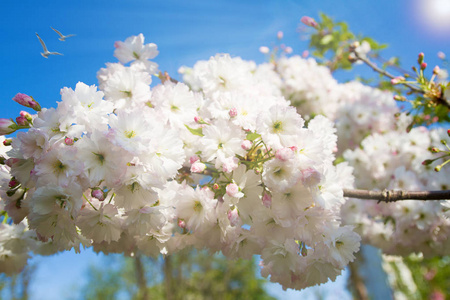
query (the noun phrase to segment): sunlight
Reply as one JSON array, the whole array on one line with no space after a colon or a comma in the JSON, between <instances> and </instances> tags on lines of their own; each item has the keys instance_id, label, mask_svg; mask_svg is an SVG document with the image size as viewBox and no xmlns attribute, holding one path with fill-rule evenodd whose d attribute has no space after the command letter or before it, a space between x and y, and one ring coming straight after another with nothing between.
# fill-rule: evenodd
<instances>
[{"instance_id":1,"label":"sunlight","mask_svg":"<svg viewBox=\"0 0 450 300\"><path fill-rule=\"evenodd\" d=\"M432 30L436 32L444 32L450 30L450 0L418 0L418 5L417 9L418 15L427 27Z\"/></svg>"}]
</instances>

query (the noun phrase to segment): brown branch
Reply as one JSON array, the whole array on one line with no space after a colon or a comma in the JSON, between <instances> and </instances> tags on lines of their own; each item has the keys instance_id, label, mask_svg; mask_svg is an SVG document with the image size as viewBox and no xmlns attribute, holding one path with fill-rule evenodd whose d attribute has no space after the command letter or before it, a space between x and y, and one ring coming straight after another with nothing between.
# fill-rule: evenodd
<instances>
[{"instance_id":1,"label":"brown branch","mask_svg":"<svg viewBox=\"0 0 450 300\"><path fill-rule=\"evenodd\" d=\"M158 75L158 77L161 81L163 84L167 81L169 81L176 84L179 82L177 80L169 76L168 72L166 71L163 73L160 71Z\"/></svg>"},{"instance_id":2,"label":"brown branch","mask_svg":"<svg viewBox=\"0 0 450 300\"><path fill-rule=\"evenodd\" d=\"M134 262L135 262L135 267L137 280L138 288L138 295L137 299L142 300L147 300L149 299L144 269L140 254L136 254Z\"/></svg>"},{"instance_id":3,"label":"brown branch","mask_svg":"<svg viewBox=\"0 0 450 300\"><path fill-rule=\"evenodd\" d=\"M369 54L370 57L382 63L386 63L388 67L397 71L403 75L407 74L408 76L413 77L416 75L416 74L404 69L401 67L394 64L390 63L390 61L380 56L379 54L375 53L373 54Z\"/></svg>"},{"instance_id":4,"label":"brown branch","mask_svg":"<svg viewBox=\"0 0 450 300\"><path fill-rule=\"evenodd\" d=\"M353 198L365 199L372 200L377 200L380 202L393 202L403 200L443 200L450 199L450 190L432 191L414 191L392 190L377 191L361 190L356 190L344 189L344 197Z\"/></svg>"},{"instance_id":5,"label":"brown branch","mask_svg":"<svg viewBox=\"0 0 450 300\"><path fill-rule=\"evenodd\" d=\"M353 292L354 299L363 300L368 300L370 299L369 295L364 278L360 275L359 268L360 263L363 263L364 258L361 252L355 253L356 259L352 262L350 262L348 266L349 267L350 275L348 279L349 281L349 287Z\"/></svg>"},{"instance_id":6,"label":"brown branch","mask_svg":"<svg viewBox=\"0 0 450 300\"><path fill-rule=\"evenodd\" d=\"M164 265L163 269L164 275L165 297L166 300L171 300L175 299L174 290L173 274L173 270L172 259L170 255L166 255L164 259Z\"/></svg>"}]
</instances>

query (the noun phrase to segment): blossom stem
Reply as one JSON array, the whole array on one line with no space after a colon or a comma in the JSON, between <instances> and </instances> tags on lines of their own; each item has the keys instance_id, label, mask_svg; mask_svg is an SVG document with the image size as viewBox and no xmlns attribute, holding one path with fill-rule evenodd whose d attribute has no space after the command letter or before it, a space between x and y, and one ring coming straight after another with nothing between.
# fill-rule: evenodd
<instances>
[{"instance_id":1,"label":"blossom stem","mask_svg":"<svg viewBox=\"0 0 450 300\"><path fill-rule=\"evenodd\" d=\"M97 211L98 209L94 206L93 205L88 199L86 196L86 195L83 194L84 199L90 204L93 209Z\"/></svg>"},{"instance_id":2,"label":"blossom stem","mask_svg":"<svg viewBox=\"0 0 450 300\"><path fill-rule=\"evenodd\" d=\"M393 202L403 200L441 200L450 199L450 190L428 191L414 191L392 190L377 191L361 190L355 189L357 190L344 189L344 197L365 199L370 200L377 200L380 202Z\"/></svg>"}]
</instances>

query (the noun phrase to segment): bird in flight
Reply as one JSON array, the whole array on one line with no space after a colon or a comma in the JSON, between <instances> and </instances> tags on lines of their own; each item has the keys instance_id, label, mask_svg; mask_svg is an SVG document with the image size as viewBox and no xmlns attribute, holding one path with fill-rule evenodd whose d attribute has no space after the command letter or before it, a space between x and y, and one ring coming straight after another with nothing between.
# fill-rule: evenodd
<instances>
[{"instance_id":1,"label":"bird in flight","mask_svg":"<svg viewBox=\"0 0 450 300\"><path fill-rule=\"evenodd\" d=\"M45 44L38 34L37 32L36 35L38 38L42 46L44 51L43 54L41 51L41 55L46 58L48 58L49 55L63 55L63 54L56 52L49 52Z\"/></svg>"},{"instance_id":2,"label":"bird in flight","mask_svg":"<svg viewBox=\"0 0 450 300\"><path fill-rule=\"evenodd\" d=\"M61 41L65 41L66 38L70 37L75 36L75 34L63 35L61 32L56 29L52 27L51 28L60 36L59 40Z\"/></svg>"}]
</instances>

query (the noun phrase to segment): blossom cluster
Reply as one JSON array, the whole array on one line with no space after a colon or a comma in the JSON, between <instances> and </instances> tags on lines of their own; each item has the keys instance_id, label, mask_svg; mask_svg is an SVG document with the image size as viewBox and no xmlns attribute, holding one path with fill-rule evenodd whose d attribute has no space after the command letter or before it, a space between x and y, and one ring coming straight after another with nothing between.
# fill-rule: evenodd
<instances>
[{"instance_id":1,"label":"blossom cluster","mask_svg":"<svg viewBox=\"0 0 450 300\"><path fill-rule=\"evenodd\" d=\"M0 270L9 274L25 264L28 249L41 254L92 246L95 251L133 253L139 252L148 255L170 254L187 247L206 248L213 252L218 251L231 258L250 258L256 254L261 256L263 275L287 288L299 289L333 280L354 257L359 248L360 237L351 226L342 226L340 219L340 208L345 202L342 187L352 183L351 168L345 163L334 166L337 138L333 122L322 116L308 118L308 125L283 94L285 81L270 63L260 65L227 55L218 55L207 61L200 61L192 68L182 68L185 83L175 83L170 80L150 87L158 66L151 61L158 53L155 44L145 44L142 34L115 44L115 55L121 63L110 63L98 72L99 87L78 83L74 89L62 88L61 99L56 108L39 108L37 113L27 119L29 130L17 133L2 153L5 163L1 170L1 206L11 223L2 225L0 243Z\"/></svg>"},{"instance_id":2,"label":"blossom cluster","mask_svg":"<svg viewBox=\"0 0 450 300\"><path fill-rule=\"evenodd\" d=\"M358 188L377 190L389 189L394 190L420 191L425 190L448 190L450 186L448 180L450 173L449 168L443 168L438 174L432 165L423 165L422 162L430 158L430 149L449 136L442 128L434 129L428 129L424 127L415 127L408 133L401 131L393 131L383 134L373 134L364 139L360 148L344 151L344 158L354 167L355 183ZM379 203L355 199L349 199L343 208L342 212L345 223L354 225L363 238L363 241L380 248L387 254L406 255L414 252L426 255L447 255L450 250L450 220L448 216L448 208L442 205L442 201L422 201L406 200L393 203Z\"/></svg>"}]
</instances>

